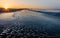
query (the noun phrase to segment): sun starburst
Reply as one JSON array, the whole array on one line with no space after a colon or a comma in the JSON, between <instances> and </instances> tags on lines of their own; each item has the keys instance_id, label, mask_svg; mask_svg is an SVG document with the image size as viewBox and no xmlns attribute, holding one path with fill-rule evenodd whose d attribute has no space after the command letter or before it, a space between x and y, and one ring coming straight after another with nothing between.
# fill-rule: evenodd
<instances>
[{"instance_id":1,"label":"sun starburst","mask_svg":"<svg viewBox=\"0 0 60 38\"><path fill-rule=\"evenodd\" d=\"M8 6L4 6L5 9L8 9Z\"/></svg>"}]
</instances>

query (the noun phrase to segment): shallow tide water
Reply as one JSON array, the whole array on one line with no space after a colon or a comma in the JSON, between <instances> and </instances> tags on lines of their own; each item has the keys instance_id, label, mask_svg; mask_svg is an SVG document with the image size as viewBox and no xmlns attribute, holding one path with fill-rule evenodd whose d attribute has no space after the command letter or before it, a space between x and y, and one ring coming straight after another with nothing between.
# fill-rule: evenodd
<instances>
[{"instance_id":1,"label":"shallow tide water","mask_svg":"<svg viewBox=\"0 0 60 38\"><path fill-rule=\"evenodd\" d=\"M46 13L34 12L34 11L29 11L29 10L22 10L22 11L17 11L17 12L2 13L0 14L0 30L1 30L1 34L5 32L6 29L12 29L17 31L20 30L20 28L24 28L24 29L33 29L33 30L38 30L39 32L45 32L48 33L47 36L50 34L50 36L56 37L56 36L59 37L60 36L60 17L56 16L50 14L50 15L44 13ZM50 33L51 33L51 34ZM43 35L44 36L44 35Z\"/></svg>"}]
</instances>

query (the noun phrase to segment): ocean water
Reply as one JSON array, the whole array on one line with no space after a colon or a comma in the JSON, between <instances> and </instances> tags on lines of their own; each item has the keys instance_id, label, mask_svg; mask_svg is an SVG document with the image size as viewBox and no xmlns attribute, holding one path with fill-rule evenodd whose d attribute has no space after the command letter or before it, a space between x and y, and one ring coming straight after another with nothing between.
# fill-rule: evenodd
<instances>
[{"instance_id":1,"label":"ocean water","mask_svg":"<svg viewBox=\"0 0 60 38\"><path fill-rule=\"evenodd\" d=\"M46 37L50 37L51 38L51 37L56 37L59 38L60 35L60 13L59 10L40 10L43 11L43 12L39 12L37 11L36 10L34 11L34 10L32 11L31 10L22 10L22 11L16 11L16 12L8 12L8 13L2 13L0 14L0 29L1 31L0 31L0 35L4 33L7 33L7 31L9 31L9 29L12 29L12 31L18 31L22 29L24 30L24 29L31 29L32 31L36 31L37 30L38 32L37 33L42 32L40 34L42 33L42 36L41 37L44 37L44 36ZM43 12L45 12L44 14ZM47 12L49 12L47 13ZM46 34L44 35L44 34ZM11 32L10 33L11 33ZM17 32L18 33L18 32ZM3 36L3 35L2 35ZM40 36L40 35L39 36ZM45 36L46 35L46 36Z\"/></svg>"}]
</instances>

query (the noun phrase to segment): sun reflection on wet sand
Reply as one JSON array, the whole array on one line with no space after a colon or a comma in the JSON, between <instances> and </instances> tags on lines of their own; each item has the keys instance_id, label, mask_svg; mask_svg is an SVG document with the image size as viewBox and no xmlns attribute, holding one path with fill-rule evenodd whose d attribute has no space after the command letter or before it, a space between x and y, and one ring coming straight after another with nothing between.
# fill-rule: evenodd
<instances>
[{"instance_id":1,"label":"sun reflection on wet sand","mask_svg":"<svg viewBox=\"0 0 60 38\"><path fill-rule=\"evenodd\" d=\"M3 13L1 14L0 15L0 19L5 19L3 20L10 19L11 19L13 14L15 13Z\"/></svg>"}]
</instances>

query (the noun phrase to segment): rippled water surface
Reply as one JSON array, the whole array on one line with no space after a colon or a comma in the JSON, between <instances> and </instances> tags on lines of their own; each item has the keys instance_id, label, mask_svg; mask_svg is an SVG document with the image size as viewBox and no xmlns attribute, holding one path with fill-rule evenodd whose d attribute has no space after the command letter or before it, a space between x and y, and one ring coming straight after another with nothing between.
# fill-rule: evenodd
<instances>
[{"instance_id":1,"label":"rippled water surface","mask_svg":"<svg viewBox=\"0 0 60 38\"><path fill-rule=\"evenodd\" d=\"M1 13L0 16L0 26L1 28L0 29L3 30L8 28L16 29L20 29L15 27L20 27L24 25L26 29L27 28L30 28L36 30L36 29L40 31L46 31L55 32L55 33L60 35L60 17L56 16L50 14L50 15L44 13L31 11L27 10L23 10L21 11L13 12L5 13ZM54 9L54 11L55 11L55 10ZM14 27L15 28L13 28L13 27Z\"/></svg>"}]
</instances>

